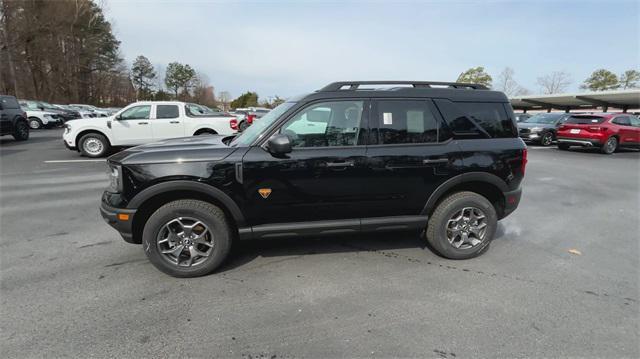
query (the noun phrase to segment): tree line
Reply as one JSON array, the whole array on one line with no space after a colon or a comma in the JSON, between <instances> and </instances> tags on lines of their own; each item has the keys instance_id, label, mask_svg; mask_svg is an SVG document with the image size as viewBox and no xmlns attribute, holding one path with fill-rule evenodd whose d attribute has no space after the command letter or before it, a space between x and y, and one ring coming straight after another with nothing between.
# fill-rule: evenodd
<instances>
[{"instance_id":1,"label":"tree line","mask_svg":"<svg viewBox=\"0 0 640 359\"><path fill-rule=\"evenodd\" d=\"M473 83L481 84L486 86L503 92L509 96L530 95L531 91L518 84L514 77L515 72L512 68L506 67L498 76L496 81L486 72L484 67L478 66L467 70L461 73L456 82ZM606 69L597 69L580 85L581 89L593 91L601 91L619 89L631 89L640 87L640 71L632 69L623 72L619 77L614 73ZM573 82L570 74L564 71L555 71L551 73L537 78L536 83L543 94L552 94L565 92Z\"/></svg>"},{"instance_id":2,"label":"tree line","mask_svg":"<svg viewBox=\"0 0 640 359\"><path fill-rule=\"evenodd\" d=\"M106 19L101 8L91 0L59 1L29 0L0 0L0 93L14 95L19 98L43 100L56 103L83 103L101 106L123 106L138 100L169 100L173 99L196 102L208 106L219 106L229 110L232 100L228 91L222 91L216 95L206 76L189 65L176 62L169 63L163 75L154 67L149 59L142 55L136 57L130 69L120 52L120 43L115 36L111 25ZM261 101L255 92L247 92L233 102L237 107L256 106L272 107L283 100L278 97Z\"/></svg>"}]
</instances>

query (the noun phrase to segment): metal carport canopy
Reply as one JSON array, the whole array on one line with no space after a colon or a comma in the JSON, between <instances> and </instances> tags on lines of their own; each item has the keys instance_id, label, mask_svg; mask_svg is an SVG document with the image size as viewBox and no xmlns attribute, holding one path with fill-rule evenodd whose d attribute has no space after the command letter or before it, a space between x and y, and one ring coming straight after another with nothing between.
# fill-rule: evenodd
<instances>
[{"instance_id":1,"label":"metal carport canopy","mask_svg":"<svg viewBox=\"0 0 640 359\"><path fill-rule=\"evenodd\" d=\"M609 91L543 95L534 95L518 96L510 98L511 103L514 109L524 110L533 109L559 109L564 110L601 107L606 108L617 108L625 110L628 109L640 108L640 89L635 89L631 90L615 90Z\"/></svg>"}]
</instances>

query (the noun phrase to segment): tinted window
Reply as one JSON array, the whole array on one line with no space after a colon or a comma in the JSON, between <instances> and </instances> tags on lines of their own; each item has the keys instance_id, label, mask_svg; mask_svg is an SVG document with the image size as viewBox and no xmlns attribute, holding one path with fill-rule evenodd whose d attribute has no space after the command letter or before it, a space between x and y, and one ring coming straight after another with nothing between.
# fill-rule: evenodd
<instances>
[{"instance_id":1,"label":"tinted window","mask_svg":"<svg viewBox=\"0 0 640 359\"><path fill-rule=\"evenodd\" d=\"M618 116L620 117L616 117L612 122L619 125L627 126L631 126L631 122L629 118L630 117L624 116Z\"/></svg>"},{"instance_id":2,"label":"tinted window","mask_svg":"<svg viewBox=\"0 0 640 359\"><path fill-rule=\"evenodd\" d=\"M565 123L570 124L584 124L601 123L603 122L605 118L604 117L596 116L570 116L565 122Z\"/></svg>"},{"instance_id":3,"label":"tinted window","mask_svg":"<svg viewBox=\"0 0 640 359\"><path fill-rule=\"evenodd\" d=\"M517 137L517 132L514 123L505 109L505 106L501 103L452 102L448 100L438 99L433 101L435 101L440 111L449 125L456 135L460 135L465 137L478 138L488 137L495 138L500 138Z\"/></svg>"},{"instance_id":4,"label":"tinted window","mask_svg":"<svg viewBox=\"0 0 640 359\"><path fill-rule=\"evenodd\" d=\"M630 116L630 121L632 126L636 127L640 127L640 121L637 117L633 116Z\"/></svg>"},{"instance_id":5,"label":"tinted window","mask_svg":"<svg viewBox=\"0 0 640 359\"><path fill-rule=\"evenodd\" d=\"M335 102L326 102L312 105L306 108L297 114L283 125L279 133L289 135L293 147L320 147L343 146L351 146L357 144L360 132L363 105L363 101L339 101Z\"/></svg>"},{"instance_id":6,"label":"tinted window","mask_svg":"<svg viewBox=\"0 0 640 359\"><path fill-rule=\"evenodd\" d=\"M426 101L389 101L378 101L376 114L377 118L379 143L384 144L427 143L438 142L438 125L437 120L429 108Z\"/></svg>"},{"instance_id":7,"label":"tinted window","mask_svg":"<svg viewBox=\"0 0 640 359\"><path fill-rule=\"evenodd\" d=\"M159 119L165 119L178 118L179 116L179 110L177 105L157 105L156 112L156 118Z\"/></svg>"},{"instance_id":8,"label":"tinted window","mask_svg":"<svg viewBox=\"0 0 640 359\"><path fill-rule=\"evenodd\" d=\"M20 106L15 98L6 96L7 97L0 97L1 107L4 109L18 109L21 107Z\"/></svg>"},{"instance_id":9,"label":"tinted window","mask_svg":"<svg viewBox=\"0 0 640 359\"><path fill-rule=\"evenodd\" d=\"M151 107L149 104L144 106L136 106L128 109L123 112L120 116L122 120L144 119L148 119L149 117Z\"/></svg>"}]
</instances>

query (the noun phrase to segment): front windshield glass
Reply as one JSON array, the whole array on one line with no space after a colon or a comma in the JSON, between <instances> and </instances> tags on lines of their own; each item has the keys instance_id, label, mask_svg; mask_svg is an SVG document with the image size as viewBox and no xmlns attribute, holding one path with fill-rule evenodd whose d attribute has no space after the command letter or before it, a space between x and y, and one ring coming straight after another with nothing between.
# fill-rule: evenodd
<instances>
[{"instance_id":1,"label":"front windshield glass","mask_svg":"<svg viewBox=\"0 0 640 359\"><path fill-rule=\"evenodd\" d=\"M535 123L548 124L552 124L556 122L560 117L560 116L552 114L537 114L523 121L525 123Z\"/></svg>"},{"instance_id":2,"label":"front windshield glass","mask_svg":"<svg viewBox=\"0 0 640 359\"><path fill-rule=\"evenodd\" d=\"M284 102L257 120L243 132L232 141L231 146L248 146L257 139L261 137L265 129L269 127L273 123L285 112L293 106L297 102Z\"/></svg>"}]
</instances>

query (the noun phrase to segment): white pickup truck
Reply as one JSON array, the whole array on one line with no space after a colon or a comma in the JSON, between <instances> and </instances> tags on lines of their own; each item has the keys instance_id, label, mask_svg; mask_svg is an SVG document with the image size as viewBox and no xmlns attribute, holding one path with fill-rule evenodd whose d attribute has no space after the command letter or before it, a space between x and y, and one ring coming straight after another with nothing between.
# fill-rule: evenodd
<instances>
[{"instance_id":1,"label":"white pickup truck","mask_svg":"<svg viewBox=\"0 0 640 359\"><path fill-rule=\"evenodd\" d=\"M237 133L238 123L236 118L224 113L217 113L203 114L199 105L174 101L164 102L150 101L148 102L137 102L129 105L109 117L85 118L66 122L63 138L66 147L75 150L88 157L101 157L106 155L112 147L126 147L139 145L171 138L210 134L232 135Z\"/></svg>"}]
</instances>

